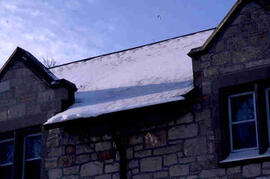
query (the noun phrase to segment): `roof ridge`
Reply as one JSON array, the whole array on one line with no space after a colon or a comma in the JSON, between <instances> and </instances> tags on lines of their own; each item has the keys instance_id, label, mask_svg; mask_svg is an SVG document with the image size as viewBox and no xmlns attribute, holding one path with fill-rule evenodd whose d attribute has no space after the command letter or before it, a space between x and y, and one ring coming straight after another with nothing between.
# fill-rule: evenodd
<instances>
[{"instance_id":1,"label":"roof ridge","mask_svg":"<svg viewBox=\"0 0 270 179\"><path fill-rule=\"evenodd\" d=\"M155 42L134 47L129 48L113 52L107 53L100 55L95 56L88 58L83 59L70 62L58 65L48 68L49 69L53 69L59 67L64 66L75 63L88 61L93 59L96 58L105 56L115 54L122 52L131 50L144 47L147 46L157 44L163 42L170 41L168 40L173 40L178 38L185 37L197 34L197 33L201 33L212 30L216 29L216 27L212 28L206 29L199 31L198 31L191 33L178 36L163 40L162 40Z\"/></svg>"}]
</instances>

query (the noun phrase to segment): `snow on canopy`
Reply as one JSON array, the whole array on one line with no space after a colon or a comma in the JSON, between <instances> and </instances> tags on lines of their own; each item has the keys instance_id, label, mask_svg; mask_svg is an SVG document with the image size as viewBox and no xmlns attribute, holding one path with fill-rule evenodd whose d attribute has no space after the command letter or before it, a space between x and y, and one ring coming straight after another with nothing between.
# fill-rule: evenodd
<instances>
[{"instance_id":1,"label":"snow on canopy","mask_svg":"<svg viewBox=\"0 0 270 179\"><path fill-rule=\"evenodd\" d=\"M101 56L91 58L52 68L51 70L59 79L63 78L70 81L76 85L78 90L75 94L75 103L65 111L58 114L49 119L46 124L62 122L79 118L86 118L95 117L104 114L131 109L180 100L184 100L183 95L193 89L193 81L192 60L188 57L187 53L193 48L201 46L214 30L209 30L200 32L139 47Z\"/></svg>"}]
</instances>

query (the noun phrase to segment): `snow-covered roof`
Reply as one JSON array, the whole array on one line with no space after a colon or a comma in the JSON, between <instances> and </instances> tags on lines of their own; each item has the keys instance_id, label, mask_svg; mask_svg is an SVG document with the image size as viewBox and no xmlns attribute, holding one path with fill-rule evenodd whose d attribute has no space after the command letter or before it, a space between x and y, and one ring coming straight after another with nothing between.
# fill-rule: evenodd
<instances>
[{"instance_id":1,"label":"snow-covered roof","mask_svg":"<svg viewBox=\"0 0 270 179\"><path fill-rule=\"evenodd\" d=\"M50 69L59 79L63 78L73 83L77 86L78 90L75 94L75 103L65 111L58 114L49 119L46 124L56 123L79 118L85 118L94 117L105 114L130 109L181 100L185 98L182 96L193 89L193 80L192 61L186 54L193 48L201 46L214 30L208 30L200 32L139 47L75 62L60 66Z\"/></svg>"}]
</instances>

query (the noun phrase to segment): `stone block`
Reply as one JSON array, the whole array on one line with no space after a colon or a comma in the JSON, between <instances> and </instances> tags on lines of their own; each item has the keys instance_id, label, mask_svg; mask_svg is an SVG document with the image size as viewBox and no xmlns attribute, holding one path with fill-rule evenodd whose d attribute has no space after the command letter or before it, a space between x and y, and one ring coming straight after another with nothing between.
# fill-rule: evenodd
<instances>
[{"instance_id":1,"label":"stone block","mask_svg":"<svg viewBox=\"0 0 270 179\"><path fill-rule=\"evenodd\" d=\"M270 169L262 169L263 176L264 175L270 175Z\"/></svg>"},{"instance_id":2,"label":"stone block","mask_svg":"<svg viewBox=\"0 0 270 179\"><path fill-rule=\"evenodd\" d=\"M120 179L120 174L119 173L115 173L114 175L113 173L112 179Z\"/></svg>"},{"instance_id":3,"label":"stone block","mask_svg":"<svg viewBox=\"0 0 270 179\"><path fill-rule=\"evenodd\" d=\"M227 168L227 173L228 175L237 174L241 172L241 170L240 166L235 166L237 167L233 167Z\"/></svg>"},{"instance_id":4,"label":"stone block","mask_svg":"<svg viewBox=\"0 0 270 179\"><path fill-rule=\"evenodd\" d=\"M56 134L49 134L47 138L46 143L47 148L56 147L60 146L59 145L60 140L58 135Z\"/></svg>"},{"instance_id":5,"label":"stone block","mask_svg":"<svg viewBox=\"0 0 270 179\"><path fill-rule=\"evenodd\" d=\"M243 166L242 173L243 176L246 177L255 177L260 175L261 173L261 168L260 164L251 164Z\"/></svg>"},{"instance_id":6,"label":"stone block","mask_svg":"<svg viewBox=\"0 0 270 179\"><path fill-rule=\"evenodd\" d=\"M194 157L181 157L183 158L179 158L179 163L181 164L193 162L197 159Z\"/></svg>"},{"instance_id":7,"label":"stone block","mask_svg":"<svg viewBox=\"0 0 270 179\"><path fill-rule=\"evenodd\" d=\"M48 169L56 168L57 166L58 159L56 158L52 158L48 159L45 159L45 168Z\"/></svg>"},{"instance_id":8,"label":"stone block","mask_svg":"<svg viewBox=\"0 0 270 179\"><path fill-rule=\"evenodd\" d=\"M67 175L78 174L79 170L79 166L71 166L73 167L68 167L63 169L64 176L65 175Z\"/></svg>"},{"instance_id":9,"label":"stone block","mask_svg":"<svg viewBox=\"0 0 270 179\"><path fill-rule=\"evenodd\" d=\"M105 167L105 173L112 173L120 171L120 168L119 163L115 163L111 164L106 164Z\"/></svg>"},{"instance_id":10,"label":"stone block","mask_svg":"<svg viewBox=\"0 0 270 179\"><path fill-rule=\"evenodd\" d=\"M254 52L253 48L254 47L250 48L251 47L243 49L233 52L233 63L239 63L246 62L251 60L255 60L257 56L256 54L259 52Z\"/></svg>"},{"instance_id":11,"label":"stone block","mask_svg":"<svg viewBox=\"0 0 270 179\"><path fill-rule=\"evenodd\" d=\"M99 176L97 176L93 179L111 179L112 176L110 175L103 175Z\"/></svg>"},{"instance_id":12,"label":"stone block","mask_svg":"<svg viewBox=\"0 0 270 179\"><path fill-rule=\"evenodd\" d=\"M150 150L141 150L143 151L138 151L134 152L134 157L137 158L143 158L151 155L152 153L152 151Z\"/></svg>"},{"instance_id":13,"label":"stone block","mask_svg":"<svg viewBox=\"0 0 270 179\"><path fill-rule=\"evenodd\" d=\"M90 153L94 151L89 144L80 144L82 145L77 145L76 148L76 154Z\"/></svg>"},{"instance_id":14,"label":"stone block","mask_svg":"<svg viewBox=\"0 0 270 179\"><path fill-rule=\"evenodd\" d=\"M151 148L155 147L162 146L166 145L167 140L166 135L167 137L167 132L164 130L159 130L161 131L151 132L152 133L148 132L144 137L145 139L145 143L144 143L146 148Z\"/></svg>"},{"instance_id":15,"label":"stone block","mask_svg":"<svg viewBox=\"0 0 270 179\"><path fill-rule=\"evenodd\" d=\"M194 118L193 114L189 113L186 114L182 116L178 119L176 120L176 124L184 124L193 122L193 118Z\"/></svg>"},{"instance_id":16,"label":"stone block","mask_svg":"<svg viewBox=\"0 0 270 179\"><path fill-rule=\"evenodd\" d=\"M92 159L90 160L94 160L93 161L98 159L98 154L96 153L92 153L90 157Z\"/></svg>"},{"instance_id":17,"label":"stone block","mask_svg":"<svg viewBox=\"0 0 270 179\"><path fill-rule=\"evenodd\" d=\"M63 176L62 179L79 179L79 176L77 175L71 175L67 176Z\"/></svg>"},{"instance_id":18,"label":"stone block","mask_svg":"<svg viewBox=\"0 0 270 179\"><path fill-rule=\"evenodd\" d=\"M240 32L238 27L234 26L229 26L231 27L227 28L225 32L223 37L227 38L237 36L235 35L240 33Z\"/></svg>"},{"instance_id":19,"label":"stone block","mask_svg":"<svg viewBox=\"0 0 270 179\"><path fill-rule=\"evenodd\" d=\"M184 143L184 154L187 156L192 156L201 155L207 153L207 147L206 138L204 137L196 137L198 138L191 139L187 139Z\"/></svg>"},{"instance_id":20,"label":"stone block","mask_svg":"<svg viewBox=\"0 0 270 179\"><path fill-rule=\"evenodd\" d=\"M169 155L165 155L164 158L164 165L167 166L174 164L178 163L177 162L177 155L175 154L171 154Z\"/></svg>"},{"instance_id":21,"label":"stone block","mask_svg":"<svg viewBox=\"0 0 270 179\"><path fill-rule=\"evenodd\" d=\"M93 162L87 163L81 166L80 172L80 176L83 177L92 176L99 175L103 173L103 163L101 162L95 161L97 162Z\"/></svg>"},{"instance_id":22,"label":"stone block","mask_svg":"<svg viewBox=\"0 0 270 179\"><path fill-rule=\"evenodd\" d=\"M75 156L73 155L69 156L68 154L68 156L64 156L60 157L59 163L61 167L67 167L72 166L75 162Z\"/></svg>"},{"instance_id":23,"label":"stone block","mask_svg":"<svg viewBox=\"0 0 270 179\"><path fill-rule=\"evenodd\" d=\"M67 145L65 148L65 154L70 155L71 154L75 154L76 152L76 146L74 145Z\"/></svg>"},{"instance_id":24,"label":"stone block","mask_svg":"<svg viewBox=\"0 0 270 179\"><path fill-rule=\"evenodd\" d=\"M31 115L40 114L41 113L41 109L39 104L31 104L27 103L26 106L26 115ZM30 100L31 102L31 99Z\"/></svg>"},{"instance_id":25,"label":"stone block","mask_svg":"<svg viewBox=\"0 0 270 179\"><path fill-rule=\"evenodd\" d=\"M135 168L139 166L138 161L139 160L132 160L128 162L128 168L130 169Z\"/></svg>"},{"instance_id":26,"label":"stone block","mask_svg":"<svg viewBox=\"0 0 270 179\"><path fill-rule=\"evenodd\" d=\"M218 74L218 69L215 67L211 67L203 70L204 76L204 77L208 78L206 77L217 76Z\"/></svg>"},{"instance_id":27,"label":"stone block","mask_svg":"<svg viewBox=\"0 0 270 179\"><path fill-rule=\"evenodd\" d=\"M138 174L140 175L136 175L131 178L133 179L153 179L153 178L152 174Z\"/></svg>"},{"instance_id":28,"label":"stone block","mask_svg":"<svg viewBox=\"0 0 270 179\"><path fill-rule=\"evenodd\" d=\"M115 158L116 152L113 150L106 150L108 151L104 151L98 152L98 156L99 160L106 161L104 160L109 160Z\"/></svg>"},{"instance_id":29,"label":"stone block","mask_svg":"<svg viewBox=\"0 0 270 179\"><path fill-rule=\"evenodd\" d=\"M137 145L135 146L134 147L134 151L143 150L143 145Z\"/></svg>"},{"instance_id":30,"label":"stone block","mask_svg":"<svg viewBox=\"0 0 270 179\"><path fill-rule=\"evenodd\" d=\"M113 147L112 146L111 142L98 142L100 143L96 143L95 146L95 150L98 151L102 151L109 150Z\"/></svg>"},{"instance_id":31,"label":"stone block","mask_svg":"<svg viewBox=\"0 0 270 179\"><path fill-rule=\"evenodd\" d=\"M62 155L62 148L58 147L52 147L54 148L49 148L48 151L47 156L50 157L57 157Z\"/></svg>"},{"instance_id":32,"label":"stone block","mask_svg":"<svg viewBox=\"0 0 270 179\"><path fill-rule=\"evenodd\" d=\"M8 117L7 112L8 111L4 111L0 112L0 121L8 120L7 119Z\"/></svg>"},{"instance_id":33,"label":"stone block","mask_svg":"<svg viewBox=\"0 0 270 179\"><path fill-rule=\"evenodd\" d=\"M143 136L141 135L137 135L139 136L131 136L129 140L129 144L131 145L142 144L143 142Z\"/></svg>"},{"instance_id":34,"label":"stone block","mask_svg":"<svg viewBox=\"0 0 270 179\"><path fill-rule=\"evenodd\" d=\"M16 105L9 107L8 114L8 118L11 119L22 117L26 114L26 109L25 104L16 104Z\"/></svg>"},{"instance_id":35,"label":"stone block","mask_svg":"<svg viewBox=\"0 0 270 179\"><path fill-rule=\"evenodd\" d=\"M0 93L10 90L10 80L8 80L0 82Z\"/></svg>"},{"instance_id":36,"label":"stone block","mask_svg":"<svg viewBox=\"0 0 270 179\"><path fill-rule=\"evenodd\" d=\"M178 145L166 146L168 147L159 148L154 150L154 155L161 155L166 154L175 153L179 152L183 150L182 144L176 144Z\"/></svg>"},{"instance_id":37,"label":"stone block","mask_svg":"<svg viewBox=\"0 0 270 179\"><path fill-rule=\"evenodd\" d=\"M160 157L148 157L150 158L145 158L140 160L140 168L141 172L151 172L161 170L162 166L162 158Z\"/></svg>"},{"instance_id":38,"label":"stone block","mask_svg":"<svg viewBox=\"0 0 270 179\"><path fill-rule=\"evenodd\" d=\"M42 103L52 101L55 99L55 94L53 90L46 90L48 91L39 92L38 94L37 101L38 103Z\"/></svg>"},{"instance_id":39,"label":"stone block","mask_svg":"<svg viewBox=\"0 0 270 179\"><path fill-rule=\"evenodd\" d=\"M171 140L180 139L184 139L194 137L198 135L198 128L197 124L190 124L186 125L182 125L174 127L170 129L169 128L168 135L168 139Z\"/></svg>"},{"instance_id":40,"label":"stone block","mask_svg":"<svg viewBox=\"0 0 270 179\"><path fill-rule=\"evenodd\" d=\"M265 168L270 169L270 162L263 162L262 167L263 168Z\"/></svg>"},{"instance_id":41,"label":"stone block","mask_svg":"<svg viewBox=\"0 0 270 179\"><path fill-rule=\"evenodd\" d=\"M168 172L166 171L160 171L162 172L158 172L154 173L154 177L152 178L164 178L162 179L167 178L168 178Z\"/></svg>"},{"instance_id":42,"label":"stone block","mask_svg":"<svg viewBox=\"0 0 270 179\"><path fill-rule=\"evenodd\" d=\"M134 175L139 173L139 169L137 168L133 169L132 170L132 174Z\"/></svg>"},{"instance_id":43,"label":"stone block","mask_svg":"<svg viewBox=\"0 0 270 179\"><path fill-rule=\"evenodd\" d=\"M235 65L226 67L222 67L221 66L220 71L222 74L226 74L239 71L243 69L244 68L243 64L238 64L240 65Z\"/></svg>"},{"instance_id":44,"label":"stone block","mask_svg":"<svg viewBox=\"0 0 270 179\"><path fill-rule=\"evenodd\" d=\"M205 178L215 177L219 177L225 175L225 169L211 169L209 170L202 170L200 174L200 177Z\"/></svg>"},{"instance_id":45,"label":"stone block","mask_svg":"<svg viewBox=\"0 0 270 179\"><path fill-rule=\"evenodd\" d=\"M90 154L84 154L80 155L77 155L76 158L76 164L80 164L85 163L90 161Z\"/></svg>"},{"instance_id":46,"label":"stone block","mask_svg":"<svg viewBox=\"0 0 270 179\"><path fill-rule=\"evenodd\" d=\"M223 52L216 54L212 56L212 64L215 65L223 65L229 63L230 63L231 59L231 57L230 53L225 51L226 52Z\"/></svg>"},{"instance_id":47,"label":"stone block","mask_svg":"<svg viewBox=\"0 0 270 179\"><path fill-rule=\"evenodd\" d=\"M48 171L48 175L50 179L60 179L62 176L62 170L60 169L52 169Z\"/></svg>"},{"instance_id":48,"label":"stone block","mask_svg":"<svg viewBox=\"0 0 270 179\"><path fill-rule=\"evenodd\" d=\"M189 173L189 165L176 165L174 166L173 166L169 168L169 173L170 177L183 176L188 175Z\"/></svg>"}]
</instances>

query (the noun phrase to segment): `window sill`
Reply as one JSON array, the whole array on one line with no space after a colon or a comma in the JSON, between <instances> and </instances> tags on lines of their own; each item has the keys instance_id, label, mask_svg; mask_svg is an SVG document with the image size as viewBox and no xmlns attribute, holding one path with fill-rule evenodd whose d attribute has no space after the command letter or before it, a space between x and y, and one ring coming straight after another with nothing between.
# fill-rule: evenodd
<instances>
[{"instance_id":1,"label":"window sill","mask_svg":"<svg viewBox=\"0 0 270 179\"><path fill-rule=\"evenodd\" d=\"M268 148L266 152L263 154L259 154L259 153L258 149L254 150L245 151L239 152L230 153L228 157L225 159L219 162L219 164L225 164L234 162L238 162L247 160L260 159L268 157L270 157L270 148Z\"/></svg>"}]
</instances>

